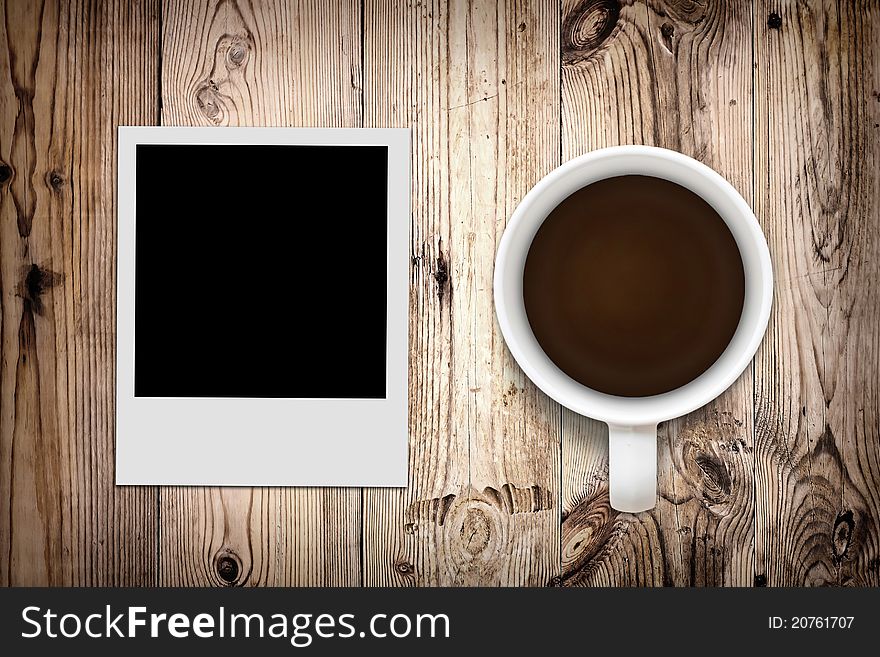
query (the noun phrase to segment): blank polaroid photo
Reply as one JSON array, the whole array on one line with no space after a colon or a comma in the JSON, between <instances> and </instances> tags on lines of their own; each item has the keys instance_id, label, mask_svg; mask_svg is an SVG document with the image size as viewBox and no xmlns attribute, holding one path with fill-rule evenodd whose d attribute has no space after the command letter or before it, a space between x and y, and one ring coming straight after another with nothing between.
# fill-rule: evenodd
<instances>
[{"instance_id":1,"label":"blank polaroid photo","mask_svg":"<svg viewBox=\"0 0 880 657\"><path fill-rule=\"evenodd\" d=\"M407 355L409 188L409 130L390 129L201 128L121 127L119 131L116 484L180 485L405 486L407 482Z\"/></svg>"}]
</instances>

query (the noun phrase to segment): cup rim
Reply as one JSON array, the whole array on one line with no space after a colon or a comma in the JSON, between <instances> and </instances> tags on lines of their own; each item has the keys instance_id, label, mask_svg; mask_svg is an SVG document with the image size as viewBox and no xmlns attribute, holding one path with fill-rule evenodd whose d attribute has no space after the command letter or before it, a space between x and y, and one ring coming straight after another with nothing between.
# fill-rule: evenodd
<instances>
[{"instance_id":1,"label":"cup rim","mask_svg":"<svg viewBox=\"0 0 880 657\"><path fill-rule=\"evenodd\" d=\"M503 337L514 359L528 377L551 398L577 413L618 426L638 426L653 425L689 413L716 398L733 384L750 363L764 336L769 319L773 293L773 273L767 241L753 211L735 188L722 176L706 165L679 152L650 146L626 145L599 149L567 161L542 178L523 198L511 216L503 234L496 255L493 288L496 313ZM699 377L678 389L648 397L619 397L592 390L573 380L556 367L539 347L526 318L523 330L522 267L510 271L512 261L523 263L535 233L553 208L572 192L556 193L551 207L544 212L538 208L563 184L571 187L570 176L584 171L582 187L599 180L624 173L595 174L603 165L619 158L672 166L681 176L695 174L715 196L712 200L671 173L669 180L687 187L713 205L734 233L746 270L747 284L754 292L745 301L740 324L723 355ZM516 308L511 307L510 295L517 290ZM628 173L651 175L634 166ZM745 324L749 300L751 321ZM746 259L752 260L752 267L746 268ZM520 280L510 280L515 273Z\"/></svg>"}]
</instances>

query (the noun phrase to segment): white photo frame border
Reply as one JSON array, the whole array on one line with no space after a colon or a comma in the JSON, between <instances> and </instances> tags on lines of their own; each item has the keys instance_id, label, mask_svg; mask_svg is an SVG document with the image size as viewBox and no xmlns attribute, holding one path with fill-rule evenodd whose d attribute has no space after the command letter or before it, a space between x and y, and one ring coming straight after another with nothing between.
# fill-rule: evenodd
<instances>
[{"instance_id":1,"label":"white photo frame border","mask_svg":"<svg viewBox=\"0 0 880 657\"><path fill-rule=\"evenodd\" d=\"M410 130L378 128L120 127L118 136L116 432L116 485L308 486L406 487L407 483L408 439L408 260L410 212ZM387 288L386 359L386 395L385 399L138 397L134 395L135 329L136 152L138 144L384 146L388 149L386 284Z\"/></svg>"}]
</instances>

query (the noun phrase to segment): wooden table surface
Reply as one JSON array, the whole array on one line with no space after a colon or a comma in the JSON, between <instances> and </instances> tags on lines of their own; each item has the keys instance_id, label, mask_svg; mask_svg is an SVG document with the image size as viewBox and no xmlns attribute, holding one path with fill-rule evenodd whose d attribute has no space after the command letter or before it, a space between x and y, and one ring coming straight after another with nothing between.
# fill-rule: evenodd
<instances>
[{"instance_id":1,"label":"wooden table surface","mask_svg":"<svg viewBox=\"0 0 880 657\"><path fill-rule=\"evenodd\" d=\"M269 2L0 0L0 511L0 584L103 585L880 585L880 2L587 0ZM124 488L114 487L115 224L115 128L126 125L411 126L413 135L410 297L410 484L408 489ZM558 164L594 148L623 143L657 144L689 154L723 173L752 205L770 244L777 280L769 330L753 364L721 399L684 418L661 425L659 503L651 513L619 514L608 505L606 427L565 410L537 390L510 359L495 321L491 286L495 248L510 214L529 187ZM238 163L216 162L216 185L198 194L235 193ZM181 265L179 294L195 294L211 275ZM353 287L361 287L357 262L348 262Z\"/></svg>"}]
</instances>

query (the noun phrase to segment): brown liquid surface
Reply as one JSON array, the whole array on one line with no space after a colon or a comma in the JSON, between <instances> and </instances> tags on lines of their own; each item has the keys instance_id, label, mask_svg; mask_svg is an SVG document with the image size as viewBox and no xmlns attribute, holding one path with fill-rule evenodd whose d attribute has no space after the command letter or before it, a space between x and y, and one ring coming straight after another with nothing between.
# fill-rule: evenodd
<instances>
[{"instance_id":1,"label":"brown liquid surface","mask_svg":"<svg viewBox=\"0 0 880 657\"><path fill-rule=\"evenodd\" d=\"M741 258L733 236L717 212L698 195L672 182L653 177L630 175L601 180L575 192L550 213L535 236L525 263L523 286L525 308L535 337L552 361L570 377L595 390L623 397L649 396L671 391L697 378L715 362L727 346L737 327L744 303L744 274Z\"/></svg>"}]
</instances>

